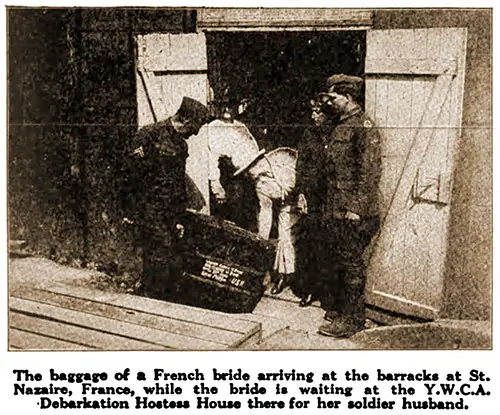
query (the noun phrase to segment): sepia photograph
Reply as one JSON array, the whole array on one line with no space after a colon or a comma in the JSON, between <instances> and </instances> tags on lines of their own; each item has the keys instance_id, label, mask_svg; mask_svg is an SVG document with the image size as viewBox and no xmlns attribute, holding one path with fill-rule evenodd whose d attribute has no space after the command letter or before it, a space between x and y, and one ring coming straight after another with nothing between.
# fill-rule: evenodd
<instances>
[{"instance_id":1,"label":"sepia photograph","mask_svg":"<svg viewBox=\"0 0 500 415\"><path fill-rule=\"evenodd\" d=\"M411 350L492 350L493 268L493 185L492 70L493 8L388 8L34 7L6 6L7 133L8 352L34 351Z\"/></svg>"}]
</instances>

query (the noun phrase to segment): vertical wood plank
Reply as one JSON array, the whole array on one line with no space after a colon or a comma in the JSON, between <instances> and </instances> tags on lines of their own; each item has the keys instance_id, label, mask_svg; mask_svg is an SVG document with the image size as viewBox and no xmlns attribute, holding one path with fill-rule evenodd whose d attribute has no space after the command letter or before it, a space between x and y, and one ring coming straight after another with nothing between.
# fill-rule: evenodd
<instances>
[{"instance_id":1,"label":"vertical wood plank","mask_svg":"<svg viewBox=\"0 0 500 415\"><path fill-rule=\"evenodd\" d=\"M442 145L441 152L444 165L440 171L443 181L451 177L454 166L454 161L456 157L457 145L461 131L461 125L464 85L465 69L466 37L466 31L463 29L451 29L443 31L442 36L443 50L446 51L447 57L457 59L457 76L453 79L446 112L442 114L442 118L439 123L446 131L438 131L441 135L441 141L435 140ZM444 277L446 250L448 242L448 234L450 211L450 204L440 209L439 214L435 217L441 216L440 221L432 230L435 233L431 235L438 245L437 253L431 257L430 265L441 278L435 278L430 281L429 289L444 295ZM436 308L440 308L440 302L441 298L434 298Z\"/></svg>"},{"instance_id":2,"label":"vertical wood plank","mask_svg":"<svg viewBox=\"0 0 500 415\"><path fill-rule=\"evenodd\" d=\"M138 75L137 81L144 87L143 96L146 100L141 101L142 105L145 105L147 109L141 110L141 113L148 111L151 113L151 119L152 117L153 110L157 121L161 121L174 113L169 113L169 109L165 102L162 84L162 77L156 75L152 72L146 71L141 71ZM146 124L140 124L141 127Z\"/></svg>"},{"instance_id":3,"label":"vertical wood plank","mask_svg":"<svg viewBox=\"0 0 500 415\"><path fill-rule=\"evenodd\" d=\"M420 225L423 218L420 208L410 198L402 215L402 219L405 224L405 236L404 240L405 260L404 273L405 277L405 281L403 285L403 297L410 301L421 302L427 295L427 280L429 275L424 266L426 262L428 254L428 247L425 248L423 252L414 252L417 248L419 238L426 233ZM411 125L412 138L416 134L418 126L421 121L432 93L434 80L426 78L415 78L412 82L412 104L409 124ZM427 45L425 41L422 46L422 52L426 57L427 51Z\"/></svg>"},{"instance_id":4,"label":"vertical wood plank","mask_svg":"<svg viewBox=\"0 0 500 415\"><path fill-rule=\"evenodd\" d=\"M382 198L382 206L388 206L388 200L391 198L387 191L390 187L391 179L395 173L391 169L392 166L389 151L390 150L387 144L391 133L390 128L387 127L388 90L388 82L384 79L374 78L370 86L370 94L366 96L366 103L371 109L369 113L379 130L381 137L381 151L383 163L382 170L382 184L380 187Z\"/></svg>"},{"instance_id":5,"label":"vertical wood plank","mask_svg":"<svg viewBox=\"0 0 500 415\"><path fill-rule=\"evenodd\" d=\"M387 214L390 204L393 195L396 188L398 179L401 173L401 167L404 162L404 158L399 156L387 156L383 158L384 163L383 167L384 167L380 186L381 188L380 192L382 196L382 204L381 215L384 216Z\"/></svg>"},{"instance_id":6,"label":"vertical wood plank","mask_svg":"<svg viewBox=\"0 0 500 415\"><path fill-rule=\"evenodd\" d=\"M409 154L405 158L403 175L397 178L398 184L391 207L373 252L369 267L368 287L373 291L367 297L382 308L385 304L394 311L409 312L424 316L437 315L441 306L444 285L443 274L447 243L447 232L449 217L449 206L425 202L415 203L410 194L414 174L419 167L425 167L430 175L442 173L453 168L453 160L456 147L457 128L462 124L460 120L463 92L463 78L465 62L465 35L463 29L415 29L410 36L406 30L387 31L383 34L374 33L367 37L367 61L372 58L382 59L392 57L419 59L457 59L457 74L454 78L444 75L437 78L421 77L404 77L411 85L411 108L409 122L402 117L405 98L403 94L393 94L392 89L402 89L394 83L385 86L389 92L385 95L377 94L377 109L371 110L387 121L387 126L400 128L406 123L416 139ZM389 160L388 155L404 152L404 146L400 141L395 145L389 141L395 137L386 131L386 144L382 184L383 204L387 203L387 187L392 187L390 171L402 160L396 157ZM370 53L370 39L375 39L379 48L381 39L393 44L385 44L375 53ZM380 100L388 98L398 100L402 105L384 106ZM403 238L402 248L396 247L401 241L401 233ZM388 274L396 285L390 286ZM398 272L402 274L402 278L393 275ZM396 44L402 49L398 54ZM373 99L371 94L366 99Z\"/></svg>"},{"instance_id":7,"label":"vertical wood plank","mask_svg":"<svg viewBox=\"0 0 500 415\"><path fill-rule=\"evenodd\" d=\"M452 48L457 49L457 75L453 82L453 86L451 91L450 104L450 126L453 130L449 138L448 147L447 164L444 173L451 178L459 140L461 136L463 97L465 74L465 57L466 51L467 33L466 29L457 29L447 32L447 40Z\"/></svg>"},{"instance_id":8,"label":"vertical wood plank","mask_svg":"<svg viewBox=\"0 0 500 415\"><path fill-rule=\"evenodd\" d=\"M413 239L407 238L405 249L408 254L405 270L414 278L408 278L405 284L404 297L410 300L420 302L424 299L427 306L439 309L443 286L442 267L446 245L446 236L442 229L449 213L449 208L445 206L438 206L428 203L417 203L408 219L414 232Z\"/></svg>"},{"instance_id":9,"label":"vertical wood plank","mask_svg":"<svg viewBox=\"0 0 500 415\"><path fill-rule=\"evenodd\" d=\"M409 47L410 57L417 59L427 59L427 30L415 29L413 31L413 41Z\"/></svg>"},{"instance_id":10,"label":"vertical wood plank","mask_svg":"<svg viewBox=\"0 0 500 415\"><path fill-rule=\"evenodd\" d=\"M441 292L437 290L440 277L437 277L440 267L436 268L435 260L432 258L439 258L445 245L441 243L440 233L442 229L442 214L437 211L438 207L426 205L412 200L409 203L404 216L406 224L405 239L405 265L404 272L406 276L403 291L404 298L416 302L422 302L425 298L425 304L434 307L438 307ZM437 177L445 156L436 149L442 147L442 137L438 136L443 133L447 134L448 129L437 131L435 128L423 157L424 162L420 164L420 173L432 176L433 174ZM412 125L416 125L421 120L428 103L433 84L431 80L416 79L414 83L414 104L412 110ZM440 115L436 124L440 124L441 120L446 119L449 107L449 94L442 108ZM437 173L422 168L423 164L431 166ZM428 159L429 154L433 155Z\"/></svg>"},{"instance_id":11,"label":"vertical wood plank","mask_svg":"<svg viewBox=\"0 0 500 415\"><path fill-rule=\"evenodd\" d=\"M431 95L435 80L431 78L416 77L412 81L412 111L410 124L413 129L418 128L424 112Z\"/></svg>"},{"instance_id":12,"label":"vertical wood plank","mask_svg":"<svg viewBox=\"0 0 500 415\"><path fill-rule=\"evenodd\" d=\"M366 60L376 60L382 57L386 57L385 47L388 43L390 39L390 31L389 30L385 31L367 31L367 44L371 46L366 50Z\"/></svg>"},{"instance_id":13,"label":"vertical wood plank","mask_svg":"<svg viewBox=\"0 0 500 415\"><path fill-rule=\"evenodd\" d=\"M439 59L443 57L442 38L443 29L439 28L433 28L427 30L427 58L432 59Z\"/></svg>"},{"instance_id":14,"label":"vertical wood plank","mask_svg":"<svg viewBox=\"0 0 500 415\"><path fill-rule=\"evenodd\" d=\"M392 42L388 43L390 53L389 57L396 58L400 58L405 59L412 58L411 51L412 53L412 46L414 43L414 30L393 30L391 33L391 41Z\"/></svg>"},{"instance_id":15,"label":"vertical wood plank","mask_svg":"<svg viewBox=\"0 0 500 415\"><path fill-rule=\"evenodd\" d=\"M412 80L405 78L387 80L388 97L387 126L385 137L385 170L381 179L382 213L384 217L387 212L399 178L403 173L404 162L413 138L413 131L410 127L412 114ZM394 223L391 232L393 236L386 249L391 251L390 255L385 256L386 266L390 269L398 271L379 278L377 289L398 296L403 295L405 276L404 268L405 264L405 253L404 246L406 229L404 220L398 223Z\"/></svg>"},{"instance_id":16,"label":"vertical wood plank","mask_svg":"<svg viewBox=\"0 0 500 415\"><path fill-rule=\"evenodd\" d=\"M137 71L136 75L137 79L136 81L137 89L137 94L138 120L138 124L139 128L145 125L154 123L154 119L153 114L149 100L142 80L138 71Z\"/></svg>"},{"instance_id":17,"label":"vertical wood plank","mask_svg":"<svg viewBox=\"0 0 500 415\"><path fill-rule=\"evenodd\" d=\"M377 100L376 98L377 84L377 80L367 77L365 80L365 112L371 119L375 121L376 119Z\"/></svg>"},{"instance_id":18,"label":"vertical wood plank","mask_svg":"<svg viewBox=\"0 0 500 415\"><path fill-rule=\"evenodd\" d=\"M390 133L386 145L386 154L393 156L404 156L408 153L412 140L411 130L409 127L411 122L412 106L412 82L405 79L396 79L388 82L389 98L387 124L390 129Z\"/></svg>"},{"instance_id":19,"label":"vertical wood plank","mask_svg":"<svg viewBox=\"0 0 500 415\"><path fill-rule=\"evenodd\" d=\"M376 89L376 106L375 117L374 121L378 127L383 128L387 127L388 107L388 81L385 79L378 79Z\"/></svg>"}]
</instances>

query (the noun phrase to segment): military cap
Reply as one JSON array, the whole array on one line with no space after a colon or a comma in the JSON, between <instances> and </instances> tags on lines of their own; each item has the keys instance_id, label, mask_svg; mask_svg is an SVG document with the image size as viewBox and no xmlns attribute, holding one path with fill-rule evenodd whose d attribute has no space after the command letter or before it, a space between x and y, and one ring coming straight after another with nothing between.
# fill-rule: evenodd
<instances>
[{"instance_id":1,"label":"military cap","mask_svg":"<svg viewBox=\"0 0 500 415\"><path fill-rule=\"evenodd\" d=\"M178 111L178 114L185 118L198 122L201 124L203 124L210 120L210 113L207 107L198 101L189 97L184 97Z\"/></svg>"},{"instance_id":2,"label":"military cap","mask_svg":"<svg viewBox=\"0 0 500 415\"><path fill-rule=\"evenodd\" d=\"M326 91L319 94L321 96L327 96L330 94L335 92L345 94L343 93L348 93L356 97L360 94L362 89L363 83L363 79L359 77L342 74L336 74L329 77L326 82Z\"/></svg>"}]
</instances>

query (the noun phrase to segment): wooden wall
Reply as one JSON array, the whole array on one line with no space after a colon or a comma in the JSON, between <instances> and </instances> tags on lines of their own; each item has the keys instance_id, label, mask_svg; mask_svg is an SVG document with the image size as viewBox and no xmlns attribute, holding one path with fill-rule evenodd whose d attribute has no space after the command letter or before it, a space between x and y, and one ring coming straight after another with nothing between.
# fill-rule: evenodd
<instances>
[{"instance_id":1,"label":"wooden wall","mask_svg":"<svg viewBox=\"0 0 500 415\"><path fill-rule=\"evenodd\" d=\"M78 180L70 175L70 166L77 151L78 143L75 122L75 90L72 86L76 80L75 61L70 53L72 47L67 37L66 24L70 18L67 10L58 9L46 10L10 9L7 14L8 20L9 118L8 143L9 169L8 173L10 238L27 238L33 249L48 257L56 258L65 262L78 261L82 254L85 233L82 220L83 208L80 197L82 189Z\"/></svg>"},{"instance_id":2,"label":"wooden wall","mask_svg":"<svg viewBox=\"0 0 500 415\"><path fill-rule=\"evenodd\" d=\"M138 33L163 32L179 33L194 30L196 14L191 10L171 9L75 9L10 8L8 12L9 42L9 222L10 238L26 238L31 249L53 259L112 271L136 266L137 256L130 248L130 234L124 232L119 222L122 216L118 190L118 177L122 156L132 135L137 129L137 112L134 53L134 36ZM72 166L79 174L70 175Z\"/></svg>"},{"instance_id":3,"label":"wooden wall","mask_svg":"<svg viewBox=\"0 0 500 415\"><path fill-rule=\"evenodd\" d=\"M492 259L492 167L491 106L492 102L491 41L491 10L403 10L376 10L373 17L375 29L417 28L436 27L464 27L468 28L464 105L463 110L462 133L454 177L454 181L448 252L447 253L445 305L443 316L451 318L470 319L489 319L491 314Z\"/></svg>"}]
</instances>

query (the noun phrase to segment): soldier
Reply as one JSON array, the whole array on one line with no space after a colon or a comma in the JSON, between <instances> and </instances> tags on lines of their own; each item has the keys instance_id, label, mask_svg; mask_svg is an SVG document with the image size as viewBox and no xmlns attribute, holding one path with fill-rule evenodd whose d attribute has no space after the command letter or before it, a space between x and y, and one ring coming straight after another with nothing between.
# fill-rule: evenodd
<instances>
[{"instance_id":1,"label":"soldier","mask_svg":"<svg viewBox=\"0 0 500 415\"><path fill-rule=\"evenodd\" d=\"M175 252L174 235L175 218L185 211L187 199L186 190L186 160L188 156L188 147L185 140L198 133L203 124L207 123L209 116L208 109L201 103L185 96L176 114L162 121L141 128L133 139L132 149L125 161L124 194L126 216L122 221L126 223L137 224L140 230L140 245L143 251L143 288L146 295L157 297L162 297L169 293L173 277L179 270L179 259Z\"/></svg>"},{"instance_id":2,"label":"soldier","mask_svg":"<svg viewBox=\"0 0 500 415\"><path fill-rule=\"evenodd\" d=\"M372 121L365 115L359 104L363 83L361 78L343 75L334 75L327 80L327 92L320 93L321 107L324 114L333 122L326 132L321 134L323 148L325 188L324 199L321 203L319 225L320 231L315 239L322 245L317 247L324 264L319 264L325 272L318 276L321 281L322 288L319 292L320 305L326 310L325 318L329 323L319 326L319 333L328 336L340 337L349 336L363 329L365 320L364 313L365 266L363 258L364 251L379 228L378 189L381 172L380 136Z\"/></svg>"}]
</instances>

